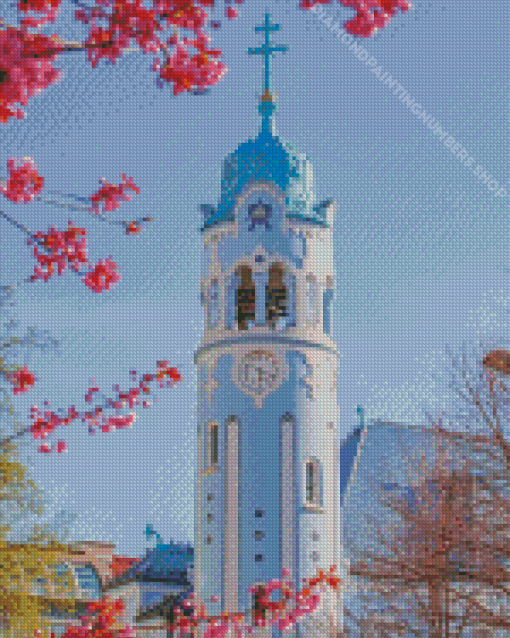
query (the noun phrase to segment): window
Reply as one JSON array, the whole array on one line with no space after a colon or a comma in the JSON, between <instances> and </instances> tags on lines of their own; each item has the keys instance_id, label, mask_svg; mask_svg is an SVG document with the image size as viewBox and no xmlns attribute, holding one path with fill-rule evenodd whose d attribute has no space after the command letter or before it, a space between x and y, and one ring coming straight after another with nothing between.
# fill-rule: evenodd
<instances>
[{"instance_id":1,"label":"window","mask_svg":"<svg viewBox=\"0 0 510 638\"><path fill-rule=\"evenodd\" d=\"M270 221L272 214L272 205L263 202L260 197L257 202L248 206L248 216L249 224L248 229L249 231L254 230L256 225L263 225L266 229L271 229Z\"/></svg>"},{"instance_id":2,"label":"window","mask_svg":"<svg viewBox=\"0 0 510 638\"><path fill-rule=\"evenodd\" d=\"M309 460L306 462L305 473L306 497L306 504L315 505L319 506L322 505L322 482L320 462L314 458Z\"/></svg>"},{"instance_id":3,"label":"window","mask_svg":"<svg viewBox=\"0 0 510 638\"><path fill-rule=\"evenodd\" d=\"M79 587L87 597L94 598L100 598L101 594L99 580L94 568L91 566L86 566L82 567L75 567L74 569L77 579Z\"/></svg>"},{"instance_id":4,"label":"window","mask_svg":"<svg viewBox=\"0 0 510 638\"><path fill-rule=\"evenodd\" d=\"M306 498L307 502L313 502L314 498L314 467L312 462L308 462L306 466Z\"/></svg>"},{"instance_id":5,"label":"window","mask_svg":"<svg viewBox=\"0 0 510 638\"><path fill-rule=\"evenodd\" d=\"M324 333L330 335L332 326L332 303L334 295L333 287L332 278L328 277L327 283L327 287L323 293L323 329Z\"/></svg>"},{"instance_id":6,"label":"window","mask_svg":"<svg viewBox=\"0 0 510 638\"><path fill-rule=\"evenodd\" d=\"M219 443L218 439L219 433L219 427L217 422L213 422L208 424L209 435L208 448L208 465L213 466L218 464L218 459Z\"/></svg>"},{"instance_id":7,"label":"window","mask_svg":"<svg viewBox=\"0 0 510 638\"><path fill-rule=\"evenodd\" d=\"M206 538L206 543L210 545L212 541L211 537L209 534Z\"/></svg>"},{"instance_id":8,"label":"window","mask_svg":"<svg viewBox=\"0 0 510 638\"><path fill-rule=\"evenodd\" d=\"M284 266L281 264L272 264L269 270L268 284L266 287L266 304L265 315L266 324L274 330L286 326L287 308L287 288L284 282Z\"/></svg>"},{"instance_id":9,"label":"window","mask_svg":"<svg viewBox=\"0 0 510 638\"><path fill-rule=\"evenodd\" d=\"M319 541L320 539L319 533L315 531L313 531L312 536L313 541Z\"/></svg>"},{"instance_id":10,"label":"window","mask_svg":"<svg viewBox=\"0 0 510 638\"><path fill-rule=\"evenodd\" d=\"M207 522L210 523L213 519L213 515L212 513L208 513L207 516Z\"/></svg>"},{"instance_id":11,"label":"window","mask_svg":"<svg viewBox=\"0 0 510 638\"><path fill-rule=\"evenodd\" d=\"M261 540L265 537L265 533L262 531L258 530L254 532L254 536L256 540Z\"/></svg>"},{"instance_id":12,"label":"window","mask_svg":"<svg viewBox=\"0 0 510 638\"><path fill-rule=\"evenodd\" d=\"M311 554L311 557L314 562L317 562L319 560L320 556L318 552L317 551L313 551Z\"/></svg>"},{"instance_id":13,"label":"window","mask_svg":"<svg viewBox=\"0 0 510 638\"><path fill-rule=\"evenodd\" d=\"M262 562L263 560L263 555L261 554L256 554L255 557L255 562Z\"/></svg>"},{"instance_id":14,"label":"window","mask_svg":"<svg viewBox=\"0 0 510 638\"><path fill-rule=\"evenodd\" d=\"M255 320L255 285L252 278L251 269L247 266L242 265L237 269L238 281L238 285L236 289L235 310L235 318L238 330L247 330L254 326Z\"/></svg>"},{"instance_id":15,"label":"window","mask_svg":"<svg viewBox=\"0 0 510 638\"><path fill-rule=\"evenodd\" d=\"M48 579L43 577L38 577L35 581L35 593L40 596L47 594L47 590L49 583Z\"/></svg>"},{"instance_id":16,"label":"window","mask_svg":"<svg viewBox=\"0 0 510 638\"><path fill-rule=\"evenodd\" d=\"M251 596L252 620L252 625L259 626L261 619L265 619L266 615L266 611L265 607L261 603L261 599L264 594L265 588L265 583L253 583L250 589Z\"/></svg>"},{"instance_id":17,"label":"window","mask_svg":"<svg viewBox=\"0 0 510 638\"><path fill-rule=\"evenodd\" d=\"M255 517L263 517L263 510L259 509L255 510Z\"/></svg>"},{"instance_id":18,"label":"window","mask_svg":"<svg viewBox=\"0 0 510 638\"><path fill-rule=\"evenodd\" d=\"M207 497L207 501L209 501L213 500L214 496L213 494L208 494Z\"/></svg>"}]
</instances>

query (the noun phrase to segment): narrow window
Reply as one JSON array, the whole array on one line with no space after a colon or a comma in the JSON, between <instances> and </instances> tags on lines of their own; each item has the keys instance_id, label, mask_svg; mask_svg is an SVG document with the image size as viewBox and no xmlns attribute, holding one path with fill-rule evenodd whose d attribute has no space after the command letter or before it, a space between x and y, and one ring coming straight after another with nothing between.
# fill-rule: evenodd
<instances>
[{"instance_id":1,"label":"narrow window","mask_svg":"<svg viewBox=\"0 0 510 638\"><path fill-rule=\"evenodd\" d=\"M320 463L316 458L310 459L306 462L305 475L306 497L306 501L308 504L320 506L322 505L322 475Z\"/></svg>"},{"instance_id":2,"label":"narrow window","mask_svg":"<svg viewBox=\"0 0 510 638\"><path fill-rule=\"evenodd\" d=\"M247 266L241 266L238 270L238 275L240 279L236 292L236 319L238 330L248 330L254 325L255 319L255 285L252 278L251 269Z\"/></svg>"},{"instance_id":3,"label":"narrow window","mask_svg":"<svg viewBox=\"0 0 510 638\"><path fill-rule=\"evenodd\" d=\"M210 465L214 465L218 463L218 424L213 422L210 426Z\"/></svg>"},{"instance_id":4,"label":"narrow window","mask_svg":"<svg viewBox=\"0 0 510 638\"><path fill-rule=\"evenodd\" d=\"M207 544L209 544L210 545L212 541L211 538L211 536L207 536L206 540Z\"/></svg>"},{"instance_id":5,"label":"narrow window","mask_svg":"<svg viewBox=\"0 0 510 638\"><path fill-rule=\"evenodd\" d=\"M288 316L287 301L287 288L284 282L284 268L282 264L271 264L269 271L268 285L266 287L266 323L271 329L275 330L286 325L286 317Z\"/></svg>"},{"instance_id":6,"label":"narrow window","mask_svg":"<svg viewBox=\"0 0 510 638\"><path fill-rule=\"evenodd\" d=\"M313 503L315 495L314 492L314 465L312 461L308 461L306 465L306 499L308 503Z\"/></svg>"},{"instance_id":7,"label":"narrow window","mask_svg":"<svg viewBox=\"0 0 510 638\"><path fill-rule=\"evenodd\" d=\"M329 335L331 334L332 320L332 303L334 294L333 289L329 288L324 291L323 296L323 329L324 333Z\"/></svg>"},{"instance_id":8,"label":"narrow window","mask_svg":"<svg viewBox=\"0 0 510 638\"><path fill-rule=\"evenodd\" d=\"M261 621L265 619L266 615L266 610L261 600L263 595L264 595L265 587L264 583L254 583L250 588L251 595L252 623L253 626L261 626ZM256 555L255 559L257 562L257 557L262 555Z\"/></svg>"}]
</instances>

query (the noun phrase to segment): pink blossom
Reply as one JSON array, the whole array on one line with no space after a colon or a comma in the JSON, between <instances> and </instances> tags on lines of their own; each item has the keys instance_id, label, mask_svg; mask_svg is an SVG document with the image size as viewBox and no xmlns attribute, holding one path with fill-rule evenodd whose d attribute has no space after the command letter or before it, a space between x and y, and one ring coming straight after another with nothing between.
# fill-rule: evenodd
<instances>
[{"instance_id":1,"label":"pink blossom","mask_svg":"<svg viewBox=\"0 0 510 638\"><path fill-rule=\"evenodd\" d=\"M120 276L116 273L117 265L109 259L102 260L96 265L94 270L86 275L82 281L94 292L99 293L105 290L107 290L120 279Z\"/></svg>"},{"instance_id":2,"label":"pink blossom","mask_svg":"<svg viewBox=\"0 0 510 638\"><path fill-rule=\"evenodd\" d=\"M17 167L17 158L11 157L7 159L7 167L10 173L6 186L0 186L0 192L3 192L4 196L8 199L15 202L31 202L35 197L44 187L44 178L38 174L36 165L33 158L29 157L25 157L21 158L22 162Z\"/></svg>"},{"instance_id":3,"label":"pink blossom","mask_svg":"<svg viewBox=\"0 0 510 638\"><path fill-rule=\"evenodd\" d=\"M5 123L11 117L15 116L20 119L24 118L23 110L13 108L14 102L25 106L30 98L56 81L60 78L60 70L52 67L51 63L60 50L55 41L50 37L39 34L31 34L10 27L4 30L0 30L0 50L1 54L0 81L0 120Z\"/></svg>"}]
</instances>

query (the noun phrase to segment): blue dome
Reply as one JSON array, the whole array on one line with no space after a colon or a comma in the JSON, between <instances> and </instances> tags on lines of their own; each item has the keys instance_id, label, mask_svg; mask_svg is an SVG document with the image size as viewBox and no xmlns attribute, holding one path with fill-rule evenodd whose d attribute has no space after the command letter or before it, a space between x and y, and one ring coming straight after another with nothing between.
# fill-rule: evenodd
<instances>
[{"instance_id":1,"label":"blue dome","mask_svg":"<svg viewBox=\"0 0 510 638\"><path fill-rule=\"evenodd\" d=\"M292 145L281 140L276 133L272 119L272 114L275 108L274 96L268 95L262 97L259 107L263 120L261 129L257 137L241 144L234 153L230 154L223 162L220 203L217 210L210 206L201 206L205 216L203 230L222 222L235 221L234 209L236 201L246 186L258 182L272 182L285 193L286 217L295 218L317 223L322 226L327 226L325 216L321 208L313 209L313 171L312 166L306 155L297 152Z\"/></svg>"}]
</instances>

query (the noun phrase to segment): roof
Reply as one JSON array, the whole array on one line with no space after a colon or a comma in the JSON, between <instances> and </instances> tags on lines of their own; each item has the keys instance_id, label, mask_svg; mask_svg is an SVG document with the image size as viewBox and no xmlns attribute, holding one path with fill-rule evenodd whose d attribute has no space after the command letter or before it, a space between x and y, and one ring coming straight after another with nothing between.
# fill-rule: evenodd
<instances>
[{"instance_id":1,"label":"roof","mask_svg":"<svg viewBox=\"0 0 510 638\"><path fill-rule=\"evenodd\" d=\"M201 232L220 223L235 221L235 210L236 202L245 189L258 182L273 183L285 196L286 218L299 220L328 228L327 210L330 200L313 205L313 168L307 156L297 152L292 145L282 140L276 132L272 116L276 106L274 96L268 95L261 98L259 109L263 116L262 125L257 137L240 144L236 151L227 156L223 162L220 199L217 209L210 204L202 204L201 209L204 215L204 221Z\"/></svg>"},{"instance_id":2,"label":"roof","mask_svg":"<svg viewBox=\"0 0 510 638\"><path fill-rule=\"evenodd\" d=\"M193 591L193 585L189 585L186 589L179 593L165 595L162 601L150 607L144 609L138 613L134 620L136 623L140 623L144 621L159 617L163 617L173 621L173 617L174 609L182 604L189 596ZM185 606L183 615L188 616L192 615L193 611L192 607L186 608Z\"/></svg>"},{"instance_id":3,"label":"roof","mask_svg":"<svg viewBox=\"0 0 510 638\"><path fill-rule=\"evenodd\" d=\"M340 505L342 506L344 502L344 497L348 488L351 478L355 469L355 463L359 453L363 427L357 427L340 445Z\"/></svg>"},{"instance_id":4,"label":"roof","mask_svg":"<svg viewBox=\"0 0 510 638\"><path fill-rule=\"evenodd\" d=\"M190 583L188 577L188 570L193 567L194 559L194 548L188 544L182 544L170 542L169 544L161 544L152 549L147 551L146 556L131 566L109 584L108 589L133 581L150 582L166 582L186 588Z\"/></svg>"},{"instance_id":5,"label":"roof","mask_svg":"<svg viewBox=\"0 0 510 638\"><path fill-rule=\"evenodd\" d=\"M130 568L132 564L140 561L140 558L133 558L125 556L116 555L112 555L112 561L110 565L111 571L111 577L115 578L120 576Z\"/></svg>"}]
</instances>

